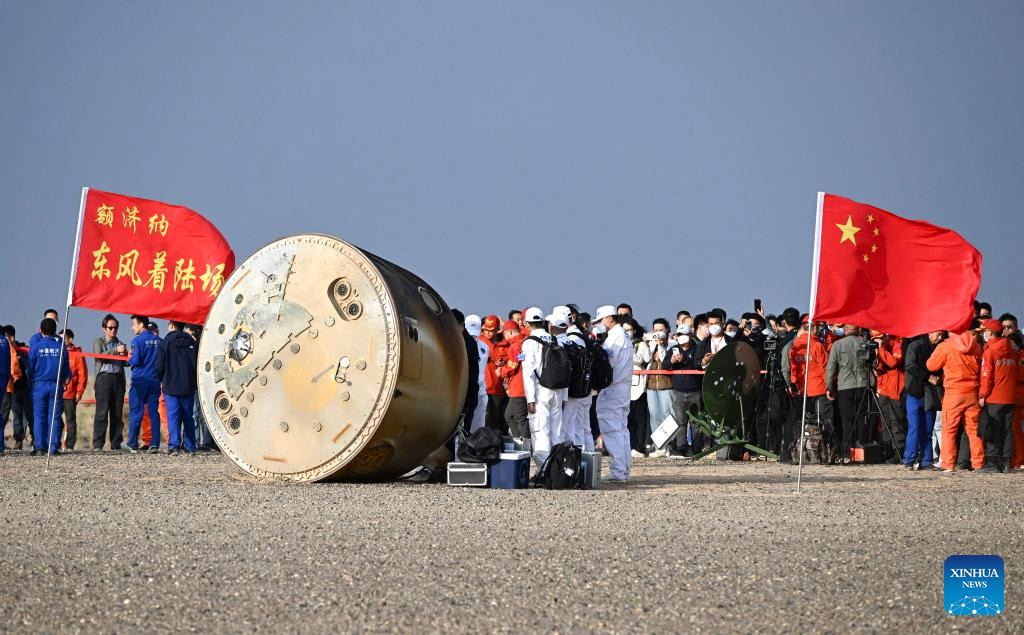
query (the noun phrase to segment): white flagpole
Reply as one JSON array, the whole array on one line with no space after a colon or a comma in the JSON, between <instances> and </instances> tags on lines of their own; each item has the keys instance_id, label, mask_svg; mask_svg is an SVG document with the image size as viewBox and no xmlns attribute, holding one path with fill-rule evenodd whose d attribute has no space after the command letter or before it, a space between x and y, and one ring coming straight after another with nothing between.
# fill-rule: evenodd
<instances>
[{"instance_id":1,"label":"white flagpole","mask_svg":"<svg viewBox=\"0 0 1024 635\"><path fill-rule=\"evenodd\" d=\"M73 255L65 313L65 332L69 327L70 309L72 302L74 284L77 273L86 201L89 187L83 187L80 202L80 207L76 232L76 237ZM58 399L62 399L63 387L61 380L64 356L66 351L66 340L65 336L59 336L61 344L57 375L57 384L50 416L46 453L47 451L46 471L48 471L52 454L50 448L54 442L54 426ZM57 442L59 449L59 440Z\"/></svg>"},{"instance_id":2,"label":"white flagpole","mask_svg":"<svg viewBox=\"0 0 1024 635\"><path fill-rule=\"evenodd\" d=\"M805 357L803 399L800 436L798 440L799 456L796 493L801 493L802 466L803 462L803 446L806 424L807 398L811 342L811 332L813 328L817 286L819 274L822 227L824 192L818 192L817 198L815 235L812 265L812 272L808 316L807 339L807 347Z\"/></svg>"}]
</instances>

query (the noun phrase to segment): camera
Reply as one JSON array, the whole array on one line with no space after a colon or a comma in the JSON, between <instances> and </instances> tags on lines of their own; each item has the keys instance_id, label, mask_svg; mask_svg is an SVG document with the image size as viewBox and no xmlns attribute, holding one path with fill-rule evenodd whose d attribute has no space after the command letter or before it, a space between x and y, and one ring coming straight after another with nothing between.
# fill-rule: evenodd
<instances>
[{"instance_id":1,"label":"camera","mask_svg":"<svg viewBox=\"0 0 1024 635\"><path fill-rule=\"evenodd\" d=\"M879 343L873 340L865 339L858 346L856 353L856 360L870 364L874 363L877 357L877 352L879 347Z\"/></svg>"},{"instance_id":2,"label":"camera","mask_svg":"<svg viewBox=\"0 0 1024 635\"><path fill-rule=\"evenodd\" d=\"M762 347L764 351L768 352L777 350L778 342L776 336L766 336L762 343Z\"/></svg>"}]
</instances>

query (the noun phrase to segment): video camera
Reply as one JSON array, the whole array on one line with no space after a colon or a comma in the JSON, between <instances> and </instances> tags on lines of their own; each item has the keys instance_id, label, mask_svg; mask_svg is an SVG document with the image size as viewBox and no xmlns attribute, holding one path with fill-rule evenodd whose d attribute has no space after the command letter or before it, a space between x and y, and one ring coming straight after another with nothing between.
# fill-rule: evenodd
<instances>
[{"instance_id":1,"label":"video camera","mask_svg":"<svg viewBox=\"0 0 1024 635\"><path fill-rule=\"evenodd\" d=\"M879 342L872 340L867 336L864 336L858 346L856 353L856 359L867 364L872 365L874 364L877 358L877 352L879 348Z\"/></svg>"}]
</instances>

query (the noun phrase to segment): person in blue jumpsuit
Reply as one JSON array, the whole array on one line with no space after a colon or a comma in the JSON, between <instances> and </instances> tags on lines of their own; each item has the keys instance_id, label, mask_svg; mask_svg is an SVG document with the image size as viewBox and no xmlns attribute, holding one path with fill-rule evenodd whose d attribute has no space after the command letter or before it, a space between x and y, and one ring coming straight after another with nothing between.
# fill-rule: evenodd
<instances>
[{"instance_id":1,"label":"person in blue jumpsuit","mask_svg":"<svg viewBox=\"0 0 1024 635\"><path fill-rule=\"evenodd\" d=\"M169 332L158 348L157 361L157 370L163 389L167 406L168 428L168 454L179 454L182 446L191 455L196 452L195 423L193 416L194 398L197 387L197 362L198 346L195 340L185 332L183 323L172 320L169 324Z\"/></svg>"},{"instance_id":2,"label":"person in blue jumpsuit","mask_svg":"<svg viewBox=\"0 0 1024 635\"><path fill-rule=\"evenodd\" d=\"M11 376L11 362L10 343L6 337L0 334L0 389L5 390ZM4 428L6 424L6 414L0 421L0 455L5 454L4 432ZM3 392L0 396L6 396ZM13 393L10 398L13 400Z\"/></svg>"},{"instance_id":3,"label":"person in blue jumpsuit","mask_svg":"<svg viewBox=\"0 0 1024 635\"><path fill-rule=\"evenodd\" d=\"M131 319L131 327L136 337L131 341L129 364L132 370L129 394L129 403L130 423L126 451L133 453L137 452L144 407L147 411L150 419L152 437L148 452L153 455L158 452L161 430L161 422L159 410L160 386L156 365L157 354L161 339L148 330L148 317L133 315Z\"/></svg>"},{"instance_id":4,"label":"person in blue jumpsuit","mask_svg":"<svg viewBox=\"0 0 1024 635\"><path fill-rule=\"evenodd\" d=\"M33 456L43 454L48 450L50 454L60 454L59 448L62 431L62 411L64 387L71 375L67 352L56 335L56 322L49 317L41 322L40 329L41 336L29 347L27 367L28 374L31 379L34 420L34 447L31 453Z\"/></svg>"}]
</instances>

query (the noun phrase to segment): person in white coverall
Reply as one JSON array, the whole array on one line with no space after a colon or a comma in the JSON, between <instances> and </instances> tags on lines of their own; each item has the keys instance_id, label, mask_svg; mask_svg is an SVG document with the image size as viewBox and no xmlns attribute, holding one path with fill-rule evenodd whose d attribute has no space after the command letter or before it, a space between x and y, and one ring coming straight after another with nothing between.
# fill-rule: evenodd
<instances>
[{"instance_id":1,"label":"person in white coverall","mask_svg":"<svg viewBox=\"0 0 1024 635\"><path fill-rule=\"evenodd\" d=\"M489 357L489 347L480 339L482 323L481 316L472 314L465 317L464 326L467 333L473 337L476 342L479 353L479 374L478 381L479 391L478 404L474 411L470 427L470 434L485 426L487 397L485 376Z\"/></svg>"},{"instance_id":2,"label":"person in white coverall","mask_svg":"<svg viewBox=\"0 0 1024 635\"><path fill-rule=\"evenodd\" d=\"M533 445L533 457L538 466L542 466L550 453L552 428L561 429L562 406L562 390L551 390L540 385L539 381L543 351L543 346L540 341L551 342L554 338L543 328L544 314L538 307L531 307L524 313L524 318L531 328L530 335L522 342L522 354L523 382Z\"/></svg>"},{"instance_id":3,"label":"person in white coverall","mask_svg":"<svg viewBox=\"0 0 1024 635\"><path fill-rule=\"evenodd\" d=\"M594 441L590 427L590 408L593 398L592 394L579 398L573 398L567 394L563 412L563 427L565 431L565 440L571 441L574 445L581 446L588 452L594 452ZM568 325L564 342L569 345L587 347L587 336L572 322L570 309L565 306L557 306L552 311L552 315L560 315L566 318Z\"/></svg>"},{"instance_id":4,"label":"person in white coverall","mask_svg":"<svg viewBox=\"0 0 1024 635\"><path fill-rule=\"evenodd\" d=\"M622 327L614 306L606 305L597 309L595 319L598 323L595 328L599 332L607 332L603 347L608 355L612 371L612 384L598 393L596 409L599 427L605 447L611 456L612 462L607 480L618 481L628 481L630 474L631 458L629 435L627 427L633 359L633 346Z\"/></svg>"}]
</instances>

